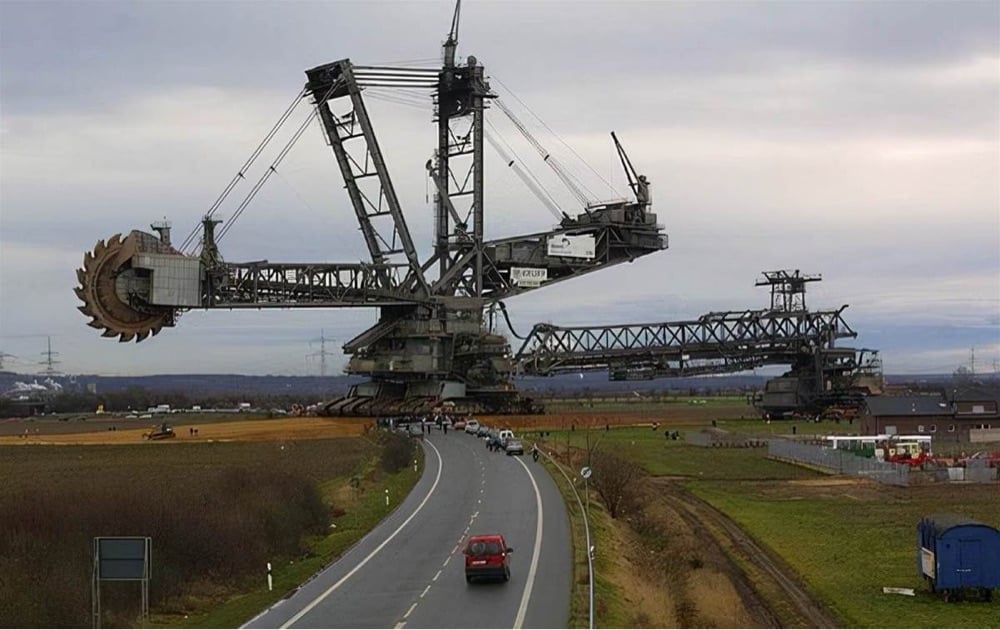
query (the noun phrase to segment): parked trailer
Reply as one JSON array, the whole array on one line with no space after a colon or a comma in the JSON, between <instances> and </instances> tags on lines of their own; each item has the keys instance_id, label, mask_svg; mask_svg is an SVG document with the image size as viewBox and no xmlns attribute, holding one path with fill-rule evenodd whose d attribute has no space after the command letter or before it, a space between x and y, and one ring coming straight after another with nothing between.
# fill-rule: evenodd
<instances>
[{"instance_id":1,"label":"parked trailer","mask_svg":"<svg viewBox=\"0 0 1000 630\"><path fill-rule=\"evenodd\" d=\"M933 593L942 593L946 601L953 600L968 590L977 590L988 602L992 597L992 589L1000 589L1000 530L964 516L948 513L925 516L918 525L918 543L917 562L920 573L928 582Z\"/></svg>"}]
</instances>

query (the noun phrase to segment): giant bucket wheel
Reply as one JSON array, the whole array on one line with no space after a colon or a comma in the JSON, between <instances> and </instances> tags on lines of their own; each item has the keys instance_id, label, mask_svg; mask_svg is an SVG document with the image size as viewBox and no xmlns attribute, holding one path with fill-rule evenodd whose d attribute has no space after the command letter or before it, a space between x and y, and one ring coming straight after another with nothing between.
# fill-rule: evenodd
<instances>
[{"instance_id":1,"label":"giant bucket wheel","mask_svg":"<svg viewBox=\"0 0 1000 630\"><path fill-rule=\"evenodd\" d=\"M76 295L85 303L77 309L93 319L87 324L94 328L104 330L102 337L118 337L120 342L141 341L152 335L156 335L164 326L170 326L174 324L175 309L168 306L152 306L147 302L151 278L146 270L132 268L131 258L140 248L139 238L133 233L124 239L118 233L105 241L98 241L93 251L85 254L83 268L77 269L77 278L81 286L75 288Z\"/></svg>"}]
</instances>

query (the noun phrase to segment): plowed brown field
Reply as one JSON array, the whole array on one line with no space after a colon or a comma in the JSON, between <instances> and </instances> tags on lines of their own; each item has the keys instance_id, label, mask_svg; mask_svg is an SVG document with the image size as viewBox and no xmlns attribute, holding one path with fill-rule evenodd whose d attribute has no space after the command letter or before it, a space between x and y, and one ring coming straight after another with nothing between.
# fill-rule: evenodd
<instances>
[{"instance_id":1,"label":"plowed brown field","mask_svg":"<svg viewBox=\"0 0 1000 630\"><path fill-rule=\"evenodd\" d=\"M177 415L149 420L126 420L105 415L82 416L72 421L58 420L50 417L26 420L13 419L0 422L0 444L126 444L146 441L144 435L154 430L165 418L175 430L176 438L157 441L166 444L178 444L209 441L260 441L317 439L360 435L374 425L374 418L340 418L288 417L270 420L266 419L248 420L241 415L234 414L233 418L192 415ZM664 426L708 424L712 419L722 417L737 417L752 410L742 405L704 406L672 404L653 411L587 409L581 402L581 409L570 412L556 411L542 415L507 415L478 417L487 426L526 430L638 425L657 423ZM198 428L198 435L191 435L190 428Z\"/></svg>"},{"instance_id":2,"label":"plowed brown field","mask_svg":"<svg viewBox=\"0 0 1000 630\"><path fill-rule=\"evenodd\" d=\"M360 419L339 419L306 417L271 420L245 420L223 421L208 424L188 423L173 426L176 435L174 439L158 440L159 444L179 444L212 441L258 441L303 440L360 436L373 422ZM84 422L79 433L65 433L48 430L49 426L39 423L35 426L24 425L30 430L27 434L0 436L0 444L127 444L147 441L143 435L155 429L155 425L112 431L107 430L105 421L100 426L88 427ZM198 435L192 435L189 429L198 428Z\"/></svg>"}]
</instances>

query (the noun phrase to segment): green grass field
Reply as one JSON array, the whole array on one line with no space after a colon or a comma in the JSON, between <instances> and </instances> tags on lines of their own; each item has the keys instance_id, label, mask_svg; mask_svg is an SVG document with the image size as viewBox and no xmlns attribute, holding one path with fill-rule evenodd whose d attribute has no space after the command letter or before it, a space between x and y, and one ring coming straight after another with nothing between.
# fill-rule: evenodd
<instances>
[{"instance_id":1,"label":"green grass field","mask_svg":"<svg viewBox=\"0 0 1000 630\"><path fill-rule=\"evenodd\" d=\"M916 525L924 515L937 512L958 512L990 524L1000 524L1000 490L994 486L929 487L907 488L842 486L840 492L814 491L807 486L774 489L770 484L750 483L691 482L688 488L739 522L743 528L789 563L809 584L813 593L828 604L849 627L996 627L1000 617L1000 603L969 602L947 603L930 593L917 572ZM883 586L915 588L917 597L882 594Z\"/></svg>"},{"instance_id":2,"label":"green grass field","mask_svg":"<svg viewBox=\"0 0 1000 630\"><path fill-rule=\"evenodd\" d=\"M586 449L589 440L592 448L611 449L638 462L650 475L686 477L685 487L727 514L802 576L813 594L828 605L848 627L996 627L1000 618L1000 602L946 603L930 593L917 573L915 527L923 515L948 511L961 513L993 525L1000 525L1000 486L942 485L899 488L849 480L841 482L806 468L766 459L766 449L709 448L665 439L662 432L644 428L602 430L552 431L548 443ZM718 428L746 434L762 427L787 430L787 424L764 424L759 421L717 421ZM882 586L915 588L917 597L882 594ZM825 422L818 425L800 423L800 436L806 428L822 427L818 434L834 433L827 428L850 426Z\"/></svg>"},{"instance_id":3,"label":"green grass field","mask_svg":"<svg viewBox=\"0 0 1000 630\"><path fill-rule=\"evenodd\" d=\"M587 450L588 439L592 449L610 450L638 462L649 474L657 476L679 476L697 479L792 479L816 477L819 473L796 466L770 460L762 455L765 449L713 449L689 445L683 440L667 440L661 431L654 431L648 428L620 428L607 431L599 429L588 431L552 431L545 441L558 445L568 444L575 448Z\"/></svg>"}]
</instances>

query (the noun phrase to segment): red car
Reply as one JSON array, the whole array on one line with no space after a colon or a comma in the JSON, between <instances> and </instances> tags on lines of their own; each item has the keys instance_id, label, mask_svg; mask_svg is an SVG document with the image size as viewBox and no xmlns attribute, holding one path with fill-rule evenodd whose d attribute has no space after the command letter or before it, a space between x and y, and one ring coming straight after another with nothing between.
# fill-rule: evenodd
<instances>
[{"instance_id":1,"label":"red car","mask_svg":"<svg viewBox=\"0 0 1000 630\"><path fill-rule=\"evenodd\" d=\"M473 579L483 577L501 579L506 582L510 580L509 557L514 550L507 545L505 540L501 534L473 535L468 540L465 550L465 568L466 580L471 583Z\"/></svg>"}]
</instances>

